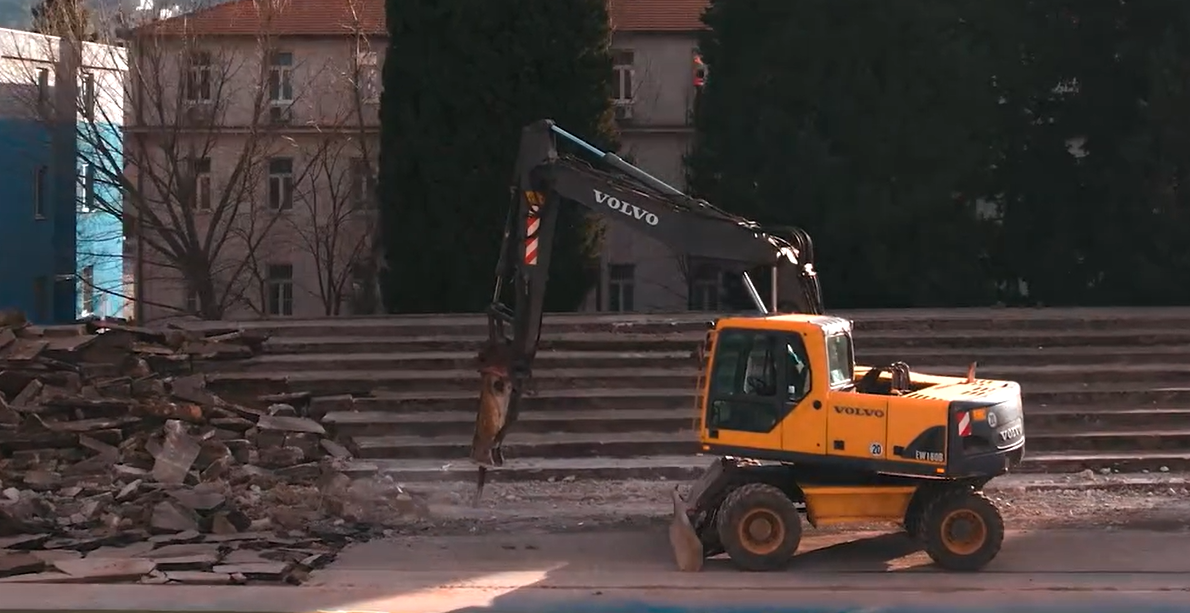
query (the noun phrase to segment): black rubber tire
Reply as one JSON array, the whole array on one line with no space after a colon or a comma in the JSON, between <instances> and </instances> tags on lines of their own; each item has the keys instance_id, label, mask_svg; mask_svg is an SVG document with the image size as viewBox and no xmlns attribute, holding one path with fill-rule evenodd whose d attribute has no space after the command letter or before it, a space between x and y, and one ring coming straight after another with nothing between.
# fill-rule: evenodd
<instances>
[{"instance_id":1,"label":"black rubber tire","mask_svg":"<svg viewBox=\"0 0 1190 613\"><path fill-rule=\"evenodd\" d=\"M997 556L1002 547L1005 529L1002 516L996 506L983 493L967 489L960 489L940 493L924 505L921 522L922 533L921 538L926 552L937 565L947 570L969 572L981 570ZM969 511L981 518L984 529L984 538L977 548L970 552L957 552L948 547L944 533L944 521L956 511Z\"/></svg>"},{"instance_id":2,"label":"black rubber tire","mask_svg":"<svg viewBox=\"0 0 1190 613\"><path fill-rule=\"evenodd\" d=\"M800 544L802 530L800 513L792 501L779 488L763 483L753 483L740 486L728 494L718 510L716 527L720 543L734 564L743 570L763 572L783 569L790 561ZM781 522L781 541L772 551L757 553L750 550L740 537L742 522L748 514L759 509L766 510Z\"/></svg>"},{"instance_id":3,"label":"black rubber tire","mask_svg":"<svg viewBox=\"0 0 1190 613\"><path fill-rule=\"evenodd\" d=\"M923 496L918 493L912 498L908 506L903 522L903 526L909 538L915 541L919 541L922 535L923 511Z\"/></svg>"},{"instance_id":4,"label":"black rubber tire","mask_svg":"<svg viewBox=\"0 0 1190 613\"><path fill-rule=\"evenodd\" d=\"M937 496L942 490L931 484L925 484L918 487L908 504L902 524L908 536L915 541L921 541L923 535L922 530L925 508L931 500Z\"/></svg>"}]
</instances>

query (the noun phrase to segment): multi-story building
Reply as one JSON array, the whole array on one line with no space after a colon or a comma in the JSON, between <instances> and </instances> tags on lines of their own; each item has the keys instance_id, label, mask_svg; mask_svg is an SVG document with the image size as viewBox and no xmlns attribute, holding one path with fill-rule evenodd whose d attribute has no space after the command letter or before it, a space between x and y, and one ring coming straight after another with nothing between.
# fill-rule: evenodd
<instances>
[{"instance_id":1,"label":"multi-story building","mask_svg":"<svg viewBox=\"0 0 1190 613\"><path fill-rule=\"evenodd\" d=\"M103 176L121 175L123 98L101 95L124 82L126 71L122 49L15 30L0 30L0 181L6 188L0 205L0 308L20 308L35 323L66 323L85 315L126 316L120 186L98 180Z\"/></svg>"},{"instance_id":2,"label":"multi-story building","mask_svg":"<svg viewBox=\"0 0 1190 613\"><path fill-rule=\"evenodd\" d=\"M609 6L613 29L614 87L618 125L621 136L621 156L664 181L682 190L685 186L684 157L692 143L693 131L691 116L696 90L698 32L704 27L700 19L708 0L613 0ZM699 274L703 271L666 246L621 225L608 223L601 263L601 282L585 304L588 310L627 311L663 311L717 309L720 290L716 277Z\"/></svg>"},{"instance_id":3,"label":"multi-story building","mask_svg":"<svg viewBox=\"0 0 1190 613\"><path fill-rule=\"evenodd\" d=\"M308 317L344 314L364 310L374 263L369 232L375 227L374 181L377 156L380 67L386 45L382 2L371 0L295 0L285 3L238 0L141 26L129 34L130 61L144 78L131 83L127 144L131 187L125 201L137 212L128 252L138 284L139 317L147 320L192 311L210 317Z\"/></svg>"},{"instance_id":4,"label":"multi-story building","mask_svg":"<svg viewBox=\"0 0 1190 613\"><path fill-rule=\"evenodd\" d=\"M156 218L138 225L139 240L129 237L129 254L138 283L141 318L176 314L178 309L238 316L314 316L350 313L353 290L370 285L357 271L371 269L368 227L371 202L338 202L346 197L368 200L377 146L379 73L387 36L382 0L293 0L276 6L255 0L235 0L140 28L129 44L133 62L154 67L136 73L163 75L151 84L137 84L128 120L129 172L141 203L135 209L173 211L175 219ZM690 145L697 37L706 0L611 0L609 7L614 35L615 102L624 156L672 185L684 187L683 157ZM587 310L675 310L717 307L718 287L685 273L691 266L664 246L615 224L609 226L602 264L602 280L586 302ZM170 244L152 238L150 224L180 237ZM177 109L161 109L155 100L176 101ZM174 182L168 167L182 168ZM243 220L230 225L231 210ZM257 204L237 206L237 197ZM204 302L220 303L208 312Z\"/></svg>"}]
</instances>

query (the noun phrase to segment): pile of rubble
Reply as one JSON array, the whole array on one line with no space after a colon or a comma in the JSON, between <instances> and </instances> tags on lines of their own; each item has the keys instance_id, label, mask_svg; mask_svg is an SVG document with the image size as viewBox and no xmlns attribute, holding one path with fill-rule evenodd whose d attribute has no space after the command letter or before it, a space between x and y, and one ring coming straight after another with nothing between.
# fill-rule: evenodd
<instances>
[{"instance_id":1,"label":"pile of rubble","mask_svg":"<svg viewBox=\"0 0 1190 613\"><path fill-rule=\"evenodd\" d=\"M379 491L375 483L353 482L340 471L351 452L328 438L321 424L305 416L309 398L299 394L261 397L255 407L228 402L208 392L194 364L203 361L252 357L268 337L238 331L209 336L179 329L153 330L106 322L47 328L0 320L0 581L58 582L136 580L141 582L238 583L267 580L297 583L311 570L331 560L338 549L388 521L407 515L424 515L426 509L395 484Z\"/></svg>"}]
</instances>

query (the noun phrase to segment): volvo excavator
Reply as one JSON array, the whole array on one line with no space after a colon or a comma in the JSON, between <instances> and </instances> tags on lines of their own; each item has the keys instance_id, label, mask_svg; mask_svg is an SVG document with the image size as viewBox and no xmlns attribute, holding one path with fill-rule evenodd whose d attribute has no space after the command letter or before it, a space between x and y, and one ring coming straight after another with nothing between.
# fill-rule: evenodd
<instances>
[{"instance_id":1,"label":"volvo excavator","mask_svg":"<svg viewBox=\"0 0 1190 613\"><path fill-rule=\"evenodd\" d=\"M696 395L699 452L716 458L684 495L673 489L674 518L668 534L679 569L700 571L706 558L725 553L741 570L768 571L786 567L798 549L804 522L812 526L890 522L902 525L939 567L960 572L983 569L999 553L1005 532L1002 515L981 489L1024 459L1025 435L1019 383L976 378L973 363L964 378L913 372L903 361L876 367L855 365L851 321L825 314L809 236L799 229L770 230L686 194L616 156L592 146L546 119L523 128L513 180L512 195L488 318L489 338L477 357L482 385L470 459L479 466L475 502L481 498L487 469L504 465L503 440L514 424L540 339L544 297L559 208L574 203L657 239L682 255L713 261L739 274L758 314L722 317L710 323L700 348ZM777 313L777 279L793 280L792 313ZM765 304L749 273L758 269L774 271L769 305ZM578 153L560 153L560 142Z\"/></svg>"}]
</instances>

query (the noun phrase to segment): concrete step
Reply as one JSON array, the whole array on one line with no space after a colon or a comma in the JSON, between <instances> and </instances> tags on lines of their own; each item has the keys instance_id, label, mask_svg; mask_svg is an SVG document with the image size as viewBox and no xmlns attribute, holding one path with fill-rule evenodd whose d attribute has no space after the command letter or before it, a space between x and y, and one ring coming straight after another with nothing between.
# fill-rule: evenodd
<instances>
[{"instance_id":1,"label":"concrete step","mask_svg":"<svg viewBox=\"0 0 1190 613\"><path fill-rule=\"evenodd\" d=\"M533 433L586 432L610 433L627 432L674 432L696 428L698 418L692 406L682 409L656 410L616 409L584 410L524 411L514 427L517 432ZM1190 426L1190 409L1165 409L1089 407L1036 407L1027 411L1026 420L1030 436L1035 432L1069 433L1072 438L1086 432L1107 432L1145 430L1172 433ZM321 422L340 437L373 436L457 436L470 435L475 425L475 412L462 410L430 412L353 411L337 411L326 414Z\"/></svg>"},{"instance_id":2,"label":"concrete step","mask_svg":"<svg viewBox=\"0 0 1190 613\"><path fill-rule=\"evenodd\" d=\"M695 479L715 459L711 456L689 455L654 455L630 458L577 458L557 459L535 458L509 458L504 467L488 471L488 479L492 482L561 480L565 479L588 480L663 479L681 482ZM1094 470L1111 469L1126 473L1148 471L1156 474L1163 467L1175 472L1190 469L1190 452L1113 453L1077 453L1027 453L1024 463L1014 472L1023 473L1069 473L1089 469ZM359 473L379 472L392 475L397 482L406 483L455 481L460 482L474 482L477 468L466 459L440 460L395 460L377 459L356 461L348 471Z\"/></svg>"},{"instance_id":3,"label":"concrete step","mask_svg":"<svg viewBox=\"0 0 1190 613\"><path fill-rule=\"evenodd\" d=\"M407 353L281 354L266 354L240 361L214 361L202 363L207 372L233 371L246 372L288 372L343 369L410 371L427 370L447 370L474 371L477 353L462 351L444 352L428 351ZM596 367L634 368L647 367L660 368L689 367L697 363L690 351L544 351L538 353L534 368L573 368Z\"/></svg>"},{"instance_id":4,"label":"concrete step","mask_svg":"<svg viewBox=\"0 0 1190 613\"><path fill-rule=\"evenodd\" d=\"M921 348L947 348L971 351L997 348L1108 347L1140 347L1190 344L1190 326L1166 329L1138 328L1098 330L1001 330L945 331L928 333L898 331L874 332L857 329L855 334L857 351ZM339 336L280 337L269 340L265 349L270 353L411 353L421 351L450 352L476 352L487 336L478 334L392 336L355 334ZM688 351L696 348L705 336L704 330L679 333L649 334L629 333L543 333L540 350L577 351Z\"/></svg>"},{"instance_id":5,"label":"concrete step","mask_svg":"<svg viewBox=\"0 0 1190 613\"><path fill-rule=\"evenodd\" d=\"M644 432L623 432L537 433L511 432L504 443L505 457L558 457L567 458L600 457L606 458L648 455L672 455L693 454L699 451L695 433L689 430L670 433ZM471 444L471 435L452 435L432 437L410 436L358 436L351 439L349 444L360 458L379 458L402 459L408 458L435 459L466 458Z\"/></svg>"},{"instance_id":6,"label":"concrete step","mask_svg":"<svg viewBox=\"0 0 1190 613\"><path fill-rule=\"evenodd\" d=\"M317 394L363 393L379 389L407 392L456 390L465 385L478 389L479 375L469 370L324 370L320 371L264 372L229 372L212 374L209 380L214 388L222 390L241 388L286 391L307 391ZM977 370L980 378L1016 380L1026 389L1051 385L1117 380L1137 384L1190 385L1190 364L1058 365L1039 366L993 366ZM681 388L694 385L698 371L693 365L685 368L564 368L535 370L531 386L538 390L629 387L638 388ZM924 373L959 376L965 374L967 365L913 364L913 369Z\"/></svg>"},{"instance_id":7,"label":"concrete step","mask_svg":"<svg viewBox=\"0 0 1190 613\"><path fill-rule=\"evenodd\" d=\"M405 392L436 392L470 388L478 391L480 379L476 372L463 370L387 371L331 370L314 372L296 371L287 374L277 373L229 372L210 375L208 382L215 390L262 389L285 391L309 391L315 394L365 393L374 390L383 390ZM555 390L579 388L607 388L622 387L645 388L664 388L693 387L697 373L693 368L676 369L654 368L611 368L585 369L556 369L535 371L531 386L538 390Z\"/></svg>"},{"instance_id":8,"label":"concrete step","mask_svg":"<svg viewBox=\"0 0 1190 613\"><path fill-rule=\"evenodd\" d=\"M523 410L527 412L567 410L592 410L632 408L642 410L694 410L694 393L691 387L680 389L596 389L544 390L529 394L523 399ZM449 411L472 412L476 410L478 399L478 384L473 391L463 389L439 392L404 393L380 391L371 396L355 397L344 395L317 397L312 400L311 409L315 415L338 411L390 412L395 413L445 412Z\"/></svg>"},{"instance_id":9,"label":"concrete step","mask_svg":"<svg viewBox=\"0 0 1190 613\"><path fill-rule=\"evenodd\" d=\"M602 410L574 411L570 410L523 412L515 425L515 431L528 433L585 432L615 433L622 432L673 432L696 427L697 418L692 408L686 411L670 410ZM337 435L343 437L394 435L431 437L435 436L468 435L473 431L476 418L475 411L451 411L416 413L404 413L384 411L338 411L326 414L321 421Z\"/></svg>"},{"instance_id":10,"label":"concrete step","mask_svg":"<svg viewBox=\"0 0 1190 613\"><path fill-rule=\"evenodd\" d=\"M1039 309L977 308L973 309L906 309L832 312L837 316L849 318L867 330L936 330L1104 329L1148 325L1155 328L1168 327L1173 329L1190 327L1190 308L1045 308ZM487 329L485 316L473 314L446 315L435 314L298 320L266 320L242 322L181 322L184 327L209 331L228 329L234 326L266 331L275 336L394 336L443 333L484 333ZM583 313L549 314L544 317L544 327L549 332L605 330L652 332L671 330L697 330L709 322L728 313L679 313L599 314Z\"/></svg>"},{"instance_id":11,"label":"concrete step","mask_svg":"<svg viewBox=\"0 0 1190 613\"><path fill-rule=\"evenodd\" d=\"M920 362L962 364L977 360L982 367L1042 365L1054 364L1075 365L1190 363L1190 344L1146 347L1022 347L981 349L923 348L869 349L858 352L857 361L866 364L886 364L899 360L913 365ZM349 369L356 370L469 370L474 368L476 353L465 351L427 351L402 353L303 353L265 354L247 360L199 362L198 366L205 372L287 372ZM661 351L547 350L538 353L534 364L537 369L599 367L639 368L646 367L669 368L693 367L697 362L690 351L680 350Z\"/></svg>"},{"instance_id":12,"label":"concrete step","mask_svg":"<svg viewBox=\"0 0 1190 613\"><path fill-rule=\"evenodd\" d=\"M1026 408L1031 413L1039 409L1070 407L1112 409L1126 407L1138 409L1185 406L1190 406L1190 387L1164 387L1121 384L1076 384L1048 386L1044 388L1024 388ZM573 389L543 390L526 396L523 401L524 412L581 411L617 409L694 411L694 389L690 387L663 389L622 388L618 389ZM372 396L354 397L346 394L314 398L311 411L319 415L339 411L389 412L398 413L441 412L449 411L470 412L476 411L478 390L461 389L438 392L401 393L381 391Z\"/></svg>"},{"instance_id":13,"label":"concrete step","mask_svg":"<svg viewBox=\"0 0 1190 613\"><path fill-rule=\"evenodd\" d=\"M556 432L529 432L518 430L510 433L505 443L506 457L629 457L647 455L675 455L698 452L697 433L691 429L663 432L601 432L582 429L578 431ZM1031 427L1027 432L1027 448L1031 453L1068 452L1125 452L1182 451L1190 449L1190 427L1160 430L1140 428L1091 430L1078 432L1056 431ZM351 441L360 458L466 458L471 441L471 434L449 434L436 436L396 435L364 435L352 437Z\"/></svg>"},{"instance_id":14,"label":"concrete step","mask_svg":"<svg viewBox=\"0 0 1190 613\"><path fill-rule=\"evenodd\" d=\"M1027 408L1026 417L1026 424L1030 431L1034 428L1058 431L1083 431L1097 429L1121 429L1133 427L1146 427L1156 429L1169 429L1190 427L1190 408L1168 408L1146 407L1134 408L1079 406L1032 406Z\"/></svg>"}]
</instances>

